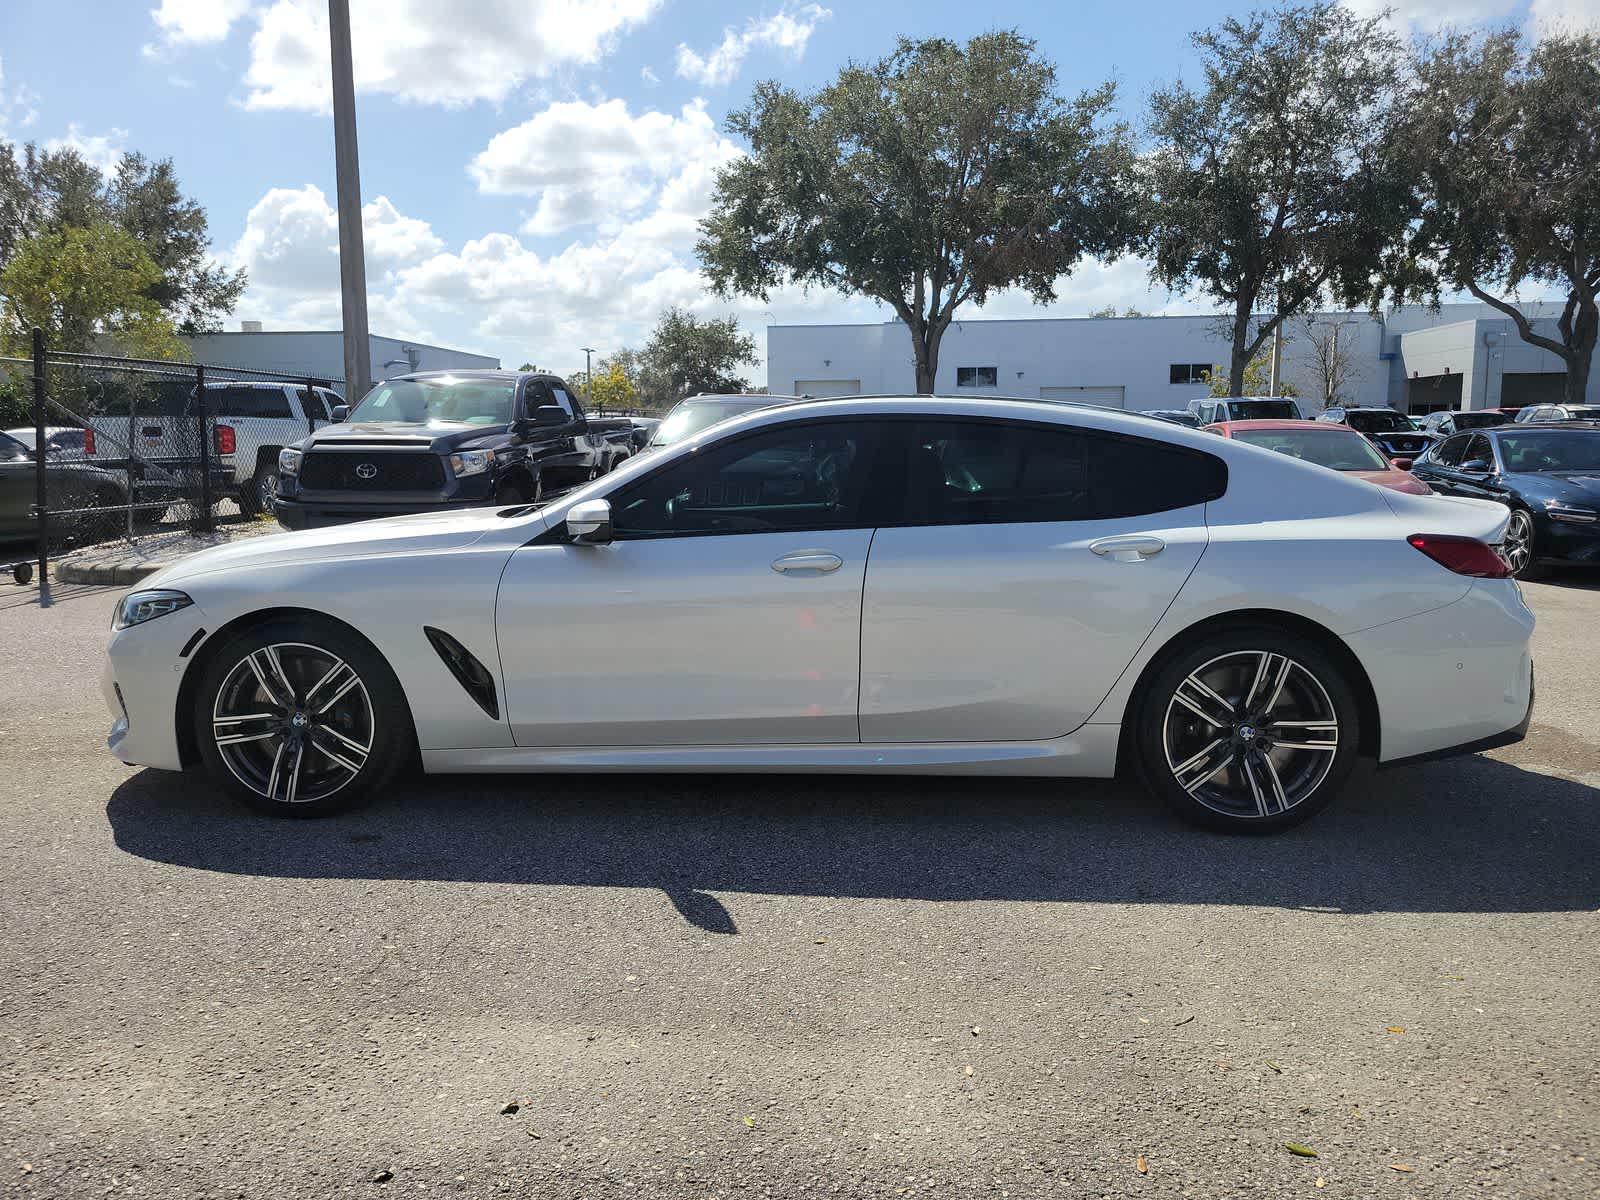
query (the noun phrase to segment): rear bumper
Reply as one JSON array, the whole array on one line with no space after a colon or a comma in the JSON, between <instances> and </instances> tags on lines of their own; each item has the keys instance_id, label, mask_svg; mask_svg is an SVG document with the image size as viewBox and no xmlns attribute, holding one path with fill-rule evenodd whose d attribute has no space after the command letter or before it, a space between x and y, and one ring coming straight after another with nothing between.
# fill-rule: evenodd
<instances>
[{"instance_id":1,"label":"rear bumper","mask_svg":"<svg viewBox=\"0 0 1600 1200\"><path fill-rule=\"evenodd\" d=\"M1530 666L1528 705L1522 720L1515 726L1498 734L1476 739L1472 741L1403 758L1387 760L1380 765L1384 768L1422 763L1493 750L1522 741L1525 737L1530 726L1536 691Z\"/></svg>"},{"instance_id":2,"label":"rear bumper","mask_svg":"<svg viewBox=\"0 0 1600 1200\"><path fill-rule=\"evenodd\" d=\"M1380 720L1380 763L1468 752L1500 738L1517 741L1529 718L1533 692L1530 640L1535 619L1511 580L1478 580L1462 598L1443 608L1388 623L1346 637L1372 684Z\"/></svg>"}]
</instances>

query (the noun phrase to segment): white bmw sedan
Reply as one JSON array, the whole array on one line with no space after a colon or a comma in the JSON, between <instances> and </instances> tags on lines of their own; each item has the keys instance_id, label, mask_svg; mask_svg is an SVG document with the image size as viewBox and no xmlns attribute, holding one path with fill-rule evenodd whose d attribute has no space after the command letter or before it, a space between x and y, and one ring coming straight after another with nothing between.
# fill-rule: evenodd
<instances>
[{"instance_id":1,"label":"white bmw sedan","mask_svg":"<svg viewBox=\"0 0 1600 1200\"><path fill-rule=\"evenodd\" d=\"M199 553L149 579L117 604L105 678L113 754L127 762L174 770L200 764L241 799L279 814L323 814L370 798L416 760L427 771L756 771L1109 777L1124 770L1190 817L1231 830L1282 829L1325 806L1361 757L1385 764L1502 745L1522 737L1532 708L1531 615L1497 550L1508 510L1485 502L1404 495L1256 447L1117 411L1016 401L908 398L806 402L755 413L716 426L546 505L398 518L268 537Z\"/></svg>"}]
</instances>

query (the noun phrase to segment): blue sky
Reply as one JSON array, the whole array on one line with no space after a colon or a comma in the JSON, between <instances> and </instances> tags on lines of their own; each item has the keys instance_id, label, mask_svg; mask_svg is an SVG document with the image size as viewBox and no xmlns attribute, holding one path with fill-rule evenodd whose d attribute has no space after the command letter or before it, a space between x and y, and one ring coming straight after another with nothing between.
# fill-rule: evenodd
<instances>
[{"instance_id":1,"label":"blue sky","mask_svg":"<svg viewBox=\"0 0 1600 1200\"><path fill-rule=\"evenodd\" d=\"M756 333L768 322L880 319L872 305L821 291L725 305L703 293L692 254L694 220L704 211L716 168L740 151L722 132L722 121L763 77L805 88L828 80L845 61L885 53L897 35L966 37L992 27L1014 27L1038 40L1069 92L1117 79L1124 113L1134 119L1151 87L1192 68L1186 34L1246 5L1197 0L972 4L944 0L723 4L681 0L352 0L372 329L570 371L583 363L576 346L638 345L660 309L675 302L709 315L733 311ZM249 268L253 284L233 319L260 319L270 328L338 328L338 307L324 0L8 0L0 32L0 138L74 143L100 161L122 148L173 159L187 191L207 207L218 257ZM1396 21L1407 28L1490 20L1543 25L1595 18L1599 0L1398 0ZM1087 264L1063 283L1052 313L1071 316L1110 302L1158 311L1195 311L1193 301L1147 290L1142 263ZM980 312L990 315L1044 315L1024 297L1000 297Z\"/></svg>"}]
</instances>

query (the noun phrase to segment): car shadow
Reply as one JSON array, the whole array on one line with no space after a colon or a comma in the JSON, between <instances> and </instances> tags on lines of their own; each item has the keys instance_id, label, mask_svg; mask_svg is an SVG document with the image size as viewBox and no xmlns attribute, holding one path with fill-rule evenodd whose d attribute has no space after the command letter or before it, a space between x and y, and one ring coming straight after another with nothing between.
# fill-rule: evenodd
<instances>
[{"instance_id":1,"label":"car shadow","mask_svg":"<svg viewBox=\"0 0 1600 1200\"><path fill-rule=\"evenodd\" d=\"M224 797L203 775L143 771L117 788L106 808L118 847L141 858L202 870L281 878L425 880L660 889L689 923L712 932L737 933L736 922L712 892L911 899L1250 905L1343 912L1513 912L1593 910L1600 902L1600 790L1481 756L1357 775L1333 808L1302 827L1268 838L1226 836L1192 829L1130 787L1108 781L772 776L589 776L437 777L406 781L366 810L318 821L289 821L251 814Z\"/></svg>"}]
</instances>

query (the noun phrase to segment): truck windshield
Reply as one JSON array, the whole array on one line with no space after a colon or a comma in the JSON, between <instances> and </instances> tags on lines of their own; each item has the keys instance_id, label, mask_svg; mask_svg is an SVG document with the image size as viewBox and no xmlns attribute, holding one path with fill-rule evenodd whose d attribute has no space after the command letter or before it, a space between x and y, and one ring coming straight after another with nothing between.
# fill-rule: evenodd
<instances>
[{"instance_id":1,"label":"truck windshield","mask_svg":"<svg viewBox=\"0 0 1600 1200\"><path fill-rule=\"evenodd\" d=\"M381 383L365 396L349 415L348 420L353 423L365 421L412 424L458 423L481 425L503 425L511 422L515 390L514 381L463 379L443 376L424 380L398 380Z\"/></svg>"}]
</instances>

